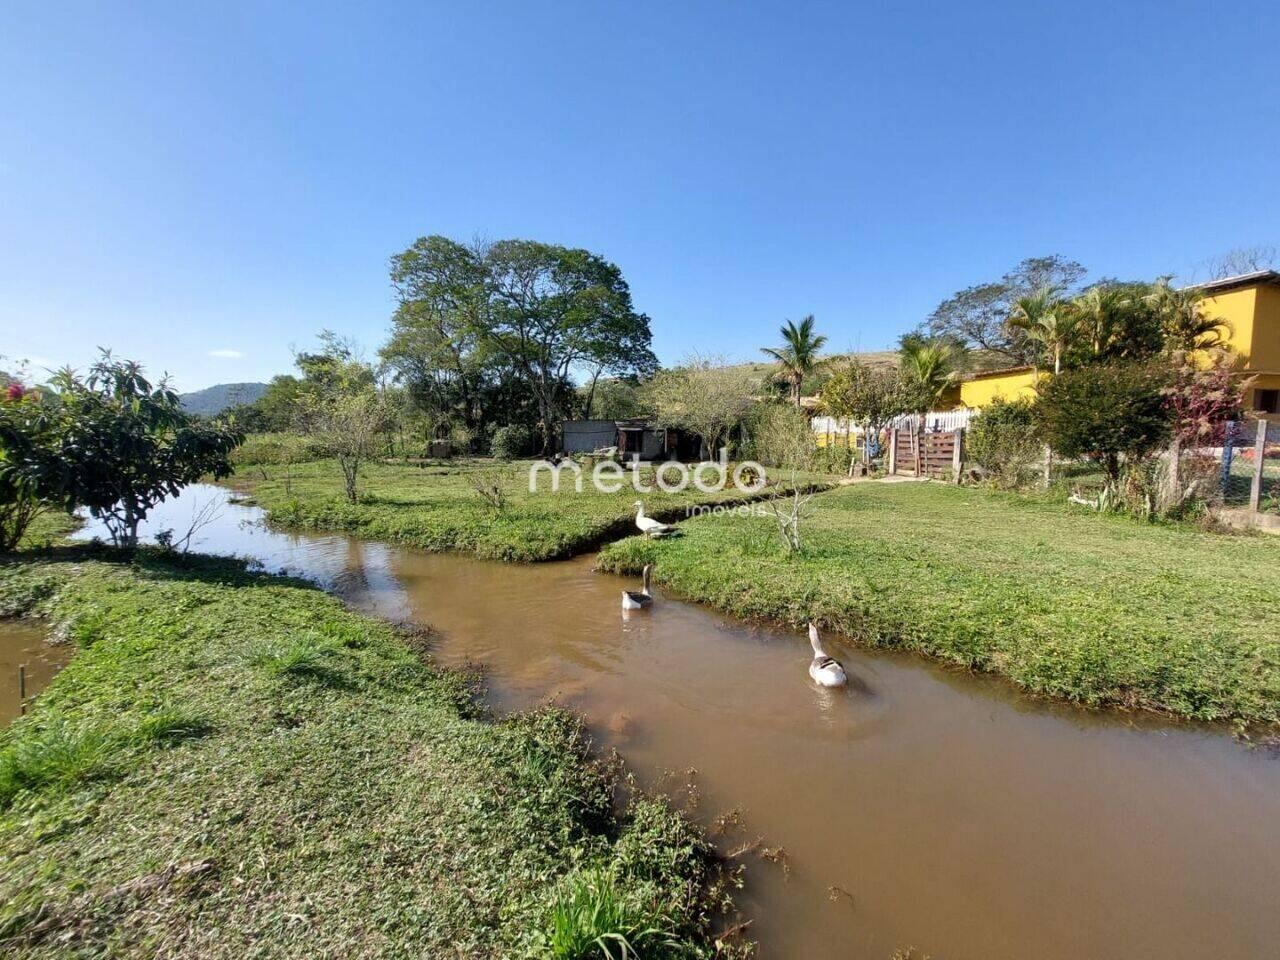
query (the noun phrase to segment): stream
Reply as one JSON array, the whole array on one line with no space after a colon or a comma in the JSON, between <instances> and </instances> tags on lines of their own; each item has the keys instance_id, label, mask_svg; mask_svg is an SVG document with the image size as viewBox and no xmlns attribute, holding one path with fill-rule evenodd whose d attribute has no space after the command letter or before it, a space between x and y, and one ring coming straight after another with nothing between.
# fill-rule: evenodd
<instances>
[{"instance_id":1,"label":"stream","mask_svg":"<svg viewBox=\"0 0 1280 960\"><path fill-rule=\"evenodd\" d=\"M485 664L492 703L499 712L553 699L586 716L597 744L618 748L643 784L672 792L708 828L727 811L739 811L742 825L716 839L725 851L755 840L786 853L772 861L747 853L747 888L738 898L763 957L887 959L895 949L911 947L938 960L1205 958L1243 960L1275 955L1280 939L1280 756L1235 742L1226 729L1078 709L1028 698L1003 681L945 669L912 655L860 650L837 636L824 638L853 676L849 689L818 690L806 676L810 650L802 634L737 621L658 594L652 610L622 616L619 591L631 581L592 572L592 557L530 566L506 565L336 536L285 533L266 527L259 509L229 502L230 490L198 484L154 511L145 530L186 529L203 502L220 502L215 520L195 534L193 550L252 558L266 570L308 577L362 611L439 630L434 656L444 665ZM92 523L79 536L102 535Z\"/></svg>"}]
</instances>

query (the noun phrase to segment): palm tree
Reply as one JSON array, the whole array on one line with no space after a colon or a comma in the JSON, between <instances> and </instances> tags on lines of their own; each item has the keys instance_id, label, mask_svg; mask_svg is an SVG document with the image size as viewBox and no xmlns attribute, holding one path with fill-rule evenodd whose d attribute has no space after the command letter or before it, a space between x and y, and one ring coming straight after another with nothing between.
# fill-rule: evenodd
<instances>
[{"instance_id":1,"label":"palm tree","mask_svg":"<svg viewBox=\"0 0 1280 960\"><path fill-rule=\"evenodd\" d=\"M1206 315L1202 310L1203 291L1195 288L1176 289L1171 286L1169 277L1161 277L1153 285L1146 299L1158 316L1164 337L1166 350L1192 352L1212 349L1226 343L1231 331L1225 320Z\"/></svg>"},{"instance_id":2,"label":"palm tree","mask_svg":"<svg viewBox=\"0 0 1280 960\"><path fill-rule=\"evenodd\" d=\"M915 395L916 413L923 413L935 406L946 389L955 381L963 356L963 350L949 340L932 340L913 335L903 337L900 346L900 370Z\"/></svg>"},{"instance_id":3,"label":"palm tree","mask_svg":"<svg viewBox=\"0 0 1280 960\"><path fill-rule=\"evenodd\" d=\"M1092 287L1071 301L1070 309L1075 315L1079 342L1088 349L1094 358L1098 359L1124 352L1126 334L1133 312L1133 300L1129 290L1115 284L1100 284Z\"/></svg>"},{"instance_id":4,"label":"palm tree","mask_svg":"<svg viewBox=\"0 0 1280 960\"><path fill-rule=\"evenodd\" d=\"M1044 286L1016 301L1008 322L1010 326L1023 331L1029 339L1041 345L1045 353L1052 357L1055 375L1061 372L1062 355L1076 340L1078 314L1059 298L1060 288L1052 286Z\"/></svg>"},{"instance_id":5,"label":"palm tree","mask_svg":"<svg viewBox=\"0 0 1280 960\"><path fill-rule=\"evenodd\" d=\"M814 334L814 315L807 315L798 325L788 320L780 330L784 343L779 348L762 348L763 352L774 358L779 364L778 377L790 384L790 392L796 405L800 407L801 395L801 386L805 377L811 373L819 364L818 352L827 341L827 336Z\"/></svg>"}]
</instances>

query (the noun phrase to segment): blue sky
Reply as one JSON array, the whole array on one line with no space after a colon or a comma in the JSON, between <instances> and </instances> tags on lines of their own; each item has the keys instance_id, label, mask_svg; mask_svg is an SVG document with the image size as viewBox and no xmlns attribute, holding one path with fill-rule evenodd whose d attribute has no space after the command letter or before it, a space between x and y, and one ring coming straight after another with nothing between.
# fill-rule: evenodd
<instances>
[{"instance_id":1,"label":"blue sky","mask_svg":"<svg viewBox=\"0 0 1280 960\"><path fill-rule=\"evenodd\" d=\"M586 247L617 262L630 282L637 308L652 316L656 352L670 363L692 350L755 358L783 320L812 312L834 348L885 348L954 289L998 276L1024 256L1058 252L1084 262L1095 275L1192 277L1205 259L1239 246L1280 244L1280 7L1259 3L890 4L530 3L327 4L5 5L0 32L0 355L83 366L99 344L174 375L179 388L266 378L290 368L291 351L326 326L377 349L392 307L385 261L420 235L524 237Z\"/></svg>"}]
</instances>

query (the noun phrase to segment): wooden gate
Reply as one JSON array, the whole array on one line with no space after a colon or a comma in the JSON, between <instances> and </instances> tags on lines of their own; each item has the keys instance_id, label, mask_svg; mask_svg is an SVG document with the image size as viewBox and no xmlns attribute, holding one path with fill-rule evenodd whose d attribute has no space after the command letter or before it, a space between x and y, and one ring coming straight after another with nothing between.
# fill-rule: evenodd
<instances>
[{"instance_id":1,"label":"wooden gate","mask_svg":"<svg viewBox=\"0 0 1280 960\"><path fill-rule=\"evenodd\" d=\"M947 477L959 483L963 454L963 430L922 433L910 427L891 429L888 468L889 474L942 479Z\"/></svg>"},{"instance_id":2,"label":"wooden gate","mask_svg":"<svg viewBox=\"0 0 1280 960\"><path fill-rule=\"evenodd\" d=\"M938 479L949 478L959 483L962 456L963 430L927 433L920 436L919 475Z\"/></svg>"}]
</instances>

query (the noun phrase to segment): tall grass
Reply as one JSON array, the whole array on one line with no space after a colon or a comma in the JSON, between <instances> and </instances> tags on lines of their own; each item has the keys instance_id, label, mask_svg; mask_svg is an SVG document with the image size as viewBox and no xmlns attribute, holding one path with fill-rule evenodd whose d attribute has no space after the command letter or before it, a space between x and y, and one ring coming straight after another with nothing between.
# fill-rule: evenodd
<instances>
[{"instance_id":1,"label":"tall grass","mask_svg":"<svg viewBox=\"0 0 1280 960\"><path fill-rule=\"evenodd\" d=\"M537 942L537 954L559 960L622 960L626 958L679 956L681 952L667 916L651 907L643 896L623 891L614 876L608 870L593 868L573 874L564 881L551 906L548 928Z\"/></svg>"},{"instance_id":2,"label":"tall grass","mask_svg":"<svg viewBox=\"0 0 1280 960\"><path fill-rule=\"evenodd\" d=\"M59 716L19 739L0 753L0 807L8 806L20 791L44 788L65 789L82 782L109 775L119 746L118 740L100 729L88 727L78 729Z\"/></svg>"}]
</instances>

